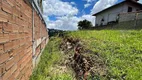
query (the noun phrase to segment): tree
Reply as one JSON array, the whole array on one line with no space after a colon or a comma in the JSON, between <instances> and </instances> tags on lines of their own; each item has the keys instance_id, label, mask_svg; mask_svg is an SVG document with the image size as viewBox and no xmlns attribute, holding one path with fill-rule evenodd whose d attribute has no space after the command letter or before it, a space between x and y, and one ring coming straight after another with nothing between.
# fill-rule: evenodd
<instances>
[{"instance_id":1,"label":"tree","mask_svg":"<svg viewBox=\"0 0 142 80\"><path fill-rule=\"evenodd\" d=\"M89 29L93 27L92 23L89 21L85 19L86 20L80 21L78 23L78 29L80 30L85 29Z\"/></svg>"}]
</instances>

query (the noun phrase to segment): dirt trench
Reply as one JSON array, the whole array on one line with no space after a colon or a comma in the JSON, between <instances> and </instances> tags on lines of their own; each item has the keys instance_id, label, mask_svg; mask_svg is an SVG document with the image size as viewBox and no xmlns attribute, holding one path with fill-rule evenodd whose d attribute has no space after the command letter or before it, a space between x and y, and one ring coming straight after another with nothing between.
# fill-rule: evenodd
<instances>
[{"instance_id":1,"label":"dirt trench","mask_svg":"<svg viewBox=\"0 0 142 80\"><path fill-rule=\"evenodd\" d=\"M63 38L62 43L61 41L60 47L59 47L63 54L67 55L67 59L65 61L66 66L71 68L73 70L76 80L99 80L104 77L106 77L108 73L106 72L108 71L105 63L103 59L100 55L101 54L91 51L93 50L87 49L86 48L82 41L81 40L68 37L64 37L66 38Z\"/></svg>"}]
</instances>

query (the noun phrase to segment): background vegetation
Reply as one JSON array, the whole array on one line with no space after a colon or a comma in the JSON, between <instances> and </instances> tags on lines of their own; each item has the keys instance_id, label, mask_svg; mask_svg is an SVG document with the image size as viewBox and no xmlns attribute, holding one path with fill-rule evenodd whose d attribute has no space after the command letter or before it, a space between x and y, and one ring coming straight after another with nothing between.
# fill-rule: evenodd
<instances>
[{"instance_id":1,"label":"background vegetation","mask_svg":"<svg viewBox=\"0 0 142 80\"><path fill-rule=\"evenodd\" d=\"M87 20L82 20L84 21L79 21L78 24L78 29L80 30L91 29L93 26L91 22Z\"/></svg>"}]
</instances>

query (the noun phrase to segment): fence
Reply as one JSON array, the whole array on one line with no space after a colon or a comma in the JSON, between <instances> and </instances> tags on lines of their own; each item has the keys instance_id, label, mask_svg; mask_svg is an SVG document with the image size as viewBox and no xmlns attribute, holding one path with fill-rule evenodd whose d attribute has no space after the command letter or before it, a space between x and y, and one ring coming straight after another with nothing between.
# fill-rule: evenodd
<instances>
[{"instance_id":1,"label":"fence","mask_svg":"<svg viewBox=\"0 0 142 80\"><path fill-rule=\"evenodd\" d=\"M33 8L32 7L32 6L25 3L24 0L0 0L0 80L29 80L29 78L32 73L33 69L39 58L41 52L42 52L46 45L48 40L48 31L47 31L45 23L41 16L38 15L38 11Z\"/></svg>"},{"instance_id":2,"label":"fence","mask_svg":"<svg viewBox=\"0 0 142 80\"><path fill-rule=\"evenodd\" d=\"M142 12L132 12L128 13L121 13L119 16L119 24L123 23L124 24L127 26L131 27L132 28L141 28L142 22L141 24L142 18Z\"/></svg>"}]
</instances>

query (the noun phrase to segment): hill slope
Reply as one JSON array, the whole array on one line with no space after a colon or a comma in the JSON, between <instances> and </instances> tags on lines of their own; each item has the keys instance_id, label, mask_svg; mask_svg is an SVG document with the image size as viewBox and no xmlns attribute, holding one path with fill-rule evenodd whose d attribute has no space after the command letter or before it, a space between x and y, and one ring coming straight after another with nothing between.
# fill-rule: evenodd
<instances>
[{"instance_id":1,"label":"hill slope","mask_svg":"<svg viewBox=\"0 0 142 80\"><path fill-rule=\"evenodd\" d=\"M141 75L142 69L142 31L128 30L103 30L99 31L93 30L94 31L89 30L91 31L83 31L67 32L65 35L74 39L79 39L82 43L86 50L87 48L95 53L98 53L103 59L104 62L108 71L106 76L99 76L99 73L94 75L98 75L99 79L110 80L108 79L121 80L142 80L142 73ZM68 57L67 54L62 53L62 52L59 47L63 39L60 37L52 37L50 41L41 58L41 60L37 68L34 72L32 78L31 76L31 80L74 80L74 76L72 74L74 73L72 69L67 67L67 69L65 65L62 65ZM74 53L73 50L68 53Z\"/></svg>"}]
</instances>

